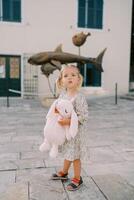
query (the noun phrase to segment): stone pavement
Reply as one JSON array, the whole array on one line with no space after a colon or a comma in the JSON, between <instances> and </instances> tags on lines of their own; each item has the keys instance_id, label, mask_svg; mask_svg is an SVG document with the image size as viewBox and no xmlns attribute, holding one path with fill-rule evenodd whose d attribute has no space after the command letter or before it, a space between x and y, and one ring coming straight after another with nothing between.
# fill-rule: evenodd
<instances>
[{"instance_id":1,"label":"stone pavement","mask_svg":"<svg viewBox=\"0 0 134 200\"><path fill-rule=\"evenodd\" d=\"M76 192L68 192L66 189L67 182L55 181L50 180L51 174L59 169L62 164L62 159L52 160L45 155L39 152L38 148L43 139L43 129L45 116L48 110L42 106L38 100L14 99L16 98L10 100L10 107L6 108L6 99L0 99L0 200L76 200L88 200L134 200L134 101L119 99L117 105L114 104L114 97L106 97L104 98L88 98L89 108L90 113L89 120L89 126L88 139L90 158L82 167L82 175L84 182L83 186ZM73 172L72 167L69 175L71 178Z\"/></svg>"}]
</instances>

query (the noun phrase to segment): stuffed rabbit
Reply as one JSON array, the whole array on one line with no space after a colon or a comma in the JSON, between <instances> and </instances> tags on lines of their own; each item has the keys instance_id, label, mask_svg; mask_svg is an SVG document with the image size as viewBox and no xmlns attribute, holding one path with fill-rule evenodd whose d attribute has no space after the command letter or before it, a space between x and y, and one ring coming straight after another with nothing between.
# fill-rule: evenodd
<instances>
[{"instance_id":1,"label":"stuffed rabbit","mask_svg":"<svg viewBox=\"0 0 134 200\"><path fill-rule=\"evenodd\" d=\"M48 113L46 117L47 120L44 129L44 142L39 146L40 151L49 151L50 149L49 155L54 158L55 157L57 156L58 152L58 146L63 144L67 138L67 140L70 140L76 136L78 129L78 118L73 108L72 102L68 100L62 99L58 99L52 104ZM63 126L58 123L58 119L59 120L62 118L70 118L71 120L70 126ZM59 110L58 111L58 113L55 112L55 109Z\"/></svg>"}]
</instances>

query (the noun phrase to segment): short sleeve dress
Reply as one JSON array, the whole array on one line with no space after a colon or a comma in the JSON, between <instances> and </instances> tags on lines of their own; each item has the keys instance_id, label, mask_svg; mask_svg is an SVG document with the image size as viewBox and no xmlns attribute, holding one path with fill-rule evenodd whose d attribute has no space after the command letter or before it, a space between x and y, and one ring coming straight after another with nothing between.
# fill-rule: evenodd
<instances>
[{"instance_id":1,"label":"short sleeve dress","mask_svg":"<svg viewBox=\"0 0 134 200\"><path fill-rule=\"evenodd\" d=\"M74 98L73 103L74 109L78 117L79 122L78 131L77 135L72 139L69 141L66 140L64 144L62 146L61 150L63 154L64 159L71 161L73 161L77 159L81 159L85 157L82 156L85 156L85 149L86 143L85 145L86 139L85 135L88 134L87 131L88 112L88 104L87 104L85 96L82 93L78 92L76 96ZM65 93L64 93L60 95L59 98L66 99L67 99L71 100L67 94Z\"/></svg>"}]
</instances>

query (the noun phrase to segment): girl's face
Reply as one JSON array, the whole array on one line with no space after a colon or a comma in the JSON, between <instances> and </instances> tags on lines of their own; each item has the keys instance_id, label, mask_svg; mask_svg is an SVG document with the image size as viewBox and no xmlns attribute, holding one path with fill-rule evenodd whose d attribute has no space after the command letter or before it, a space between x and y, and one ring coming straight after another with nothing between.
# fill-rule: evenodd
<instances>
[{"instance_id":1,"label":"girl's face","mask_svg":"<svg viewBox=\"0 0 134 200\"><path fill-rule=\"evenodd\" d=\"M62 82L63 86L67 89L77 89L80 81L78 69L77 71L77 68L70 66L68 67L67 67L63 70L62 75Z\"/></svg>"}]
</instances>

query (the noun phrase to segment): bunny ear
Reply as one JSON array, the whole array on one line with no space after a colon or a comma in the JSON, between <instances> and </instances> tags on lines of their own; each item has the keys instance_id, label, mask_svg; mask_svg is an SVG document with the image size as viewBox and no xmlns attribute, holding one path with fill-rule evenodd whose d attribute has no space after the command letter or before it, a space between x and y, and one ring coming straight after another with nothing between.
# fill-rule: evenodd
<instances>
[{"instance_id":1,"label":"bunny ear","mask_svg":"<svg viewBox=\"0 0 134 200\"><path fill-rule=\"evenodd\" d=\"M72 111L71 120L71 122L69 130L69 134L73 139L75 137L78 131L78 118L76 113L74 112L76 111Z\"/></svg>"},{"instance_id":2,"label":"bunny ear","mask_svg":"<svg viewBox=\"0 0 134 200\"><path fill-rule=\"evenodd\" d=\"M55 100L51 106L46 116L46 120L47 119L52 116L55 112L55 110L56 104L58 100Z\"/></svg>"}]
</instances>

